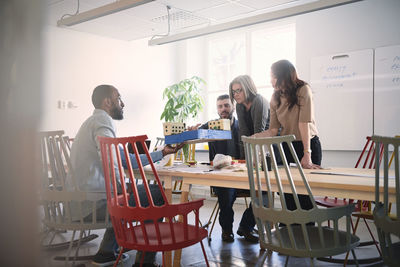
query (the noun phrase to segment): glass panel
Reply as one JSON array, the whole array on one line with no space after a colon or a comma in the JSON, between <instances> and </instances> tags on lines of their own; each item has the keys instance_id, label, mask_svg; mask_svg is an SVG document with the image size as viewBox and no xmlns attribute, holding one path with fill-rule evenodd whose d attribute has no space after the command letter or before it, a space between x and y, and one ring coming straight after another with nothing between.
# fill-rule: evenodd
<instances>
[{"instance_id":1,"label":"glass panel","mask_svg":"<svg viewBox=\"0 0 400 267\"><path fill-rule=\"evenodd\" d=\"M296 42L295 25L292 24L252 31L251 35L251 75L257 87L270 87L270 66L275 62L282 59L286 59L295 65L295 54Z\"/></svg>"},{"instance_id":2,"label":"glass panel","mask_svg":"<svg viewBox=\"0 0 400 267\"><path fill-rule=\"evenodd\" d=\"M218 96L224 94L228 92L228 90L224 91L219 91L209 92L207 96L207 107L208 105L207 114L207 120L210 120L219 118L219 116L217 112L216 104L216 100Z\"/></svg>"},{"instance_id":3,"label":"glass panel","mask_svg":"<svg viewBox=\"0 0 400 267\"><path fill-rule=\"evenodd\" d=\"M216 99L220 94L229 94L229 84L234 77L249 73L254 80L260 94L264 96L270 101L273 91L270 82L270 67L272 63L281 59L286 59L290 61L295 65L295 57L296 41L295 24L278 26L255 30L249 29L245 32L232 34L234 35L208 40L208 76L207 95L205 99L206 111L205 120L215 119L219 117L216 110Z\"/></svg>"},{"instance_id":4,"label":"glass panel","mask_svg":"<svg viewBox=\"0 0 400 267\"><path fill-rule=\"evenodd\" d=\"M245 73L246 68L245 64L246 62L245 37L244 33L233 37L210 40L208 48L209 54L208 67L209 91L228 91L228 87L231 80L238 75Z\"/></svg>"}]
</instances>

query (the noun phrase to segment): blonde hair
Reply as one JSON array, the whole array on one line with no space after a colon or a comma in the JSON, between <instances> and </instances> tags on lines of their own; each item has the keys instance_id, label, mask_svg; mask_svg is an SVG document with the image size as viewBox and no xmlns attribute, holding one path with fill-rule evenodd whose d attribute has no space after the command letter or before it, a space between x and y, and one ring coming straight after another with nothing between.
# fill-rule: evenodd
<instances>
[{"instance_id":1,"label":"blonde hair","mask_svg":"<svg viewBox=\"0 0 400 267\"><path fill-rule=\"evenodd\" d=\"M243 91L245 96L246 102L250 102L256 97L257 93L257 89L252 78L248 75L240 75L233 79L229 86L229 95L232 102L233 104L237 101L235 101L232 89L233 84L239 84L241 87Z\"/></svg>"}]
</instances>

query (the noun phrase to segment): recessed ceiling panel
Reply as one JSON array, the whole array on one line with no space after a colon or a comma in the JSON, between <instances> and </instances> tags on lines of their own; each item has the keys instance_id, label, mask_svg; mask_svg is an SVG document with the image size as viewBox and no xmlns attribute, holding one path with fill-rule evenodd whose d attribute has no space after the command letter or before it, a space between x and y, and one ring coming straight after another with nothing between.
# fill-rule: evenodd
<instances>
[{"instance_id":1,"label":"recessed ceiling panel","mask_svg":"<svg viewBox=\"0 0 400 267\"><path fill-rule=\"evenodd\" d=\"M238 3L251 7L255 9L263 9L275 7L277 6L295 2L301 2L298 0L267 0L269 1L261 0L239 0Z\"/></svg>"},{"instance_id":2,"label":"recessed ceiling panel","mask_svg":"<svg viewBox=\"0 0 400 267\"><path fill-rule=\"evenodd\" d=\"M157 2L163 3L172 7L192 12L217 6L222 4L231 2L232 1L224 0L157 0Z\"/></svg>"},{"instance_id":3,"label":"recessed ceiling panel","mask_svg":"<svg viewBox=\"0 0 400 267\"><path fill-rule=\"evenodd\" d=\"M116 2L116 0L80 0L80 3L89 6L91 6L91 8L95 8L109 4ZM65 0L63 1L77 2L77 0Z\"/></svg>"},{"instance_id":4,"label":"recessed ceiling panel","mask_svg":"<svg viewBox=\"0 0 400 267\"><path fill-rule=\"evenodd\" d=\"M164 25L168 25L169 22L171 29L172 30L177 30L198 25L209 23L209 20L196 15L194 13L176 9L171 9L169 13L162 16L154 17L151 20L152 22Z\"/></svg>"},{"instance_id":5,"label":"recessed ceiling panel","mask_svg":"<svg viewBox=\"0 0 400 267\"><path fill-rule=\"evenodd\" d=\"M194 13L199 15L201 15L199 16L210 18L216 20L220 20L233 17L239 15L245 14L254 11L254 9L240 5L239 5L232 3L228 3L230 4L225 4L221 5L211 8L205 9Z\"/></svg>"},{"instance_id":6,"label":"recessed ceiling panel","mask_svg":"<svg viewBox=\"0 0 400 267\"><path fill-rule=\"evenodd\" d=\"M127 14L134 17L146 20L150 20L155 17L162 16L167 14L167 10L166 5L162 4L158 2L151 2L146 4L137 6L133 8L128 9L124 11Z\"/></svg>"}]
</instances>

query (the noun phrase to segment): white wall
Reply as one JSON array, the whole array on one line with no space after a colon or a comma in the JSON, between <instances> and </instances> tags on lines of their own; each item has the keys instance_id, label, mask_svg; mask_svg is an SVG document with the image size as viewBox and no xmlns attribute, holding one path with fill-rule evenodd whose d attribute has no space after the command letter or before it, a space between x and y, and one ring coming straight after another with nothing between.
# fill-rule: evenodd
<instances>
[{"instance_id":1,"label":"white wall","mask_svg":"<svg viewBox=\"0 0 400 267\"><path fill-rule=\"evenodd\" d=\"M310 81L310 69L311 59L314 57L344 52L381 47L391 45L400 44L400 32L398 28L400 24L400 1L396 0L366 0L351 4L299 16L296 19L296 30L297 40L296 45L297 63L297 67L300 77L306 81ZM354 167L360 151L335 151L324 151L323 156L323 166L341 166ZM324 137L320 135L322 147L324 143Z\"/></svg>"},{"instance_id":2,"label":"white wall","mask_svg":"<svg viewBox=\"0 0 400 267\"><path fill-rule=\"evenodd\" d=\"M297 68L303 79L310 81L310 62L313 57L358 50L400 44L400 32L399 28L400 22L400 0L365 0L360 2L298 16L296 20L297 48Z\"/></svg>"},{"instance_id":3,"label":"white wall","mask_svg":"<svg viewBox=\"0 0 400 267\"><path fill-rule=\"evenodd\" d=\"M50 26L44 29L43 34L44 46L43 53L44 57L43 92L43 116L41 126L41 130L64 129L69 136L75 136L82 122L92 113L91 94L96 85L103 84L112 84L118 88L125 104L125 119L117 124L119 136L146 134L151 138L162 135L162 126L159 118L163 109L162 90L167 86L177 81L176 62L176 44L153 47L147 47L147 40L127 42ZM71 101L78 107L73 109L57 109L57 100Z\"/></svg>"}]
</instances>

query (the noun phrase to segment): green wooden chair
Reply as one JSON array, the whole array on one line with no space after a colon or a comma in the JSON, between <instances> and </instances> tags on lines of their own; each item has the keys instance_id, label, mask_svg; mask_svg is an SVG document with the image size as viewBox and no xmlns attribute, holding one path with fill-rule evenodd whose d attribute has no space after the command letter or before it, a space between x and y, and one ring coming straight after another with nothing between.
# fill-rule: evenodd
<instances>
[{"instance_id":1,"label":"green wooden chair","mask_svg":"<svg viewBox=\"0 0 400 267\"><path fill-rule=\"evenodd\" d=\"M245 152L253 210L258 229L261 248L287 255L286 266L290 256L301 257L307 257L311 259L310 265L314 266L314 258L337 255L351 251L355 259L354 249L359 243L359 238L351 233L350 218L355 204L328 209L320 208L316 205L312 192L299 161L295 153L292 143L295 139L293 135L267 138L252 138L243 136L242 139L245 146ZM312 210L305 210L301 209L295 184L292 177L293 172L298 172L313 205ZM288 210L285 203L283 186L289 187L298 209L292 211ZM296 168L289 167L282 145L286 142L296 162ZM274 203L271 184L271 179L275 179L281 203ZM278 170L275 153L273 147L276 144L283 163L284 172ZM267 171L266 156L268 152L271 156L272 171ZM262 191L267 188L268 203L262 203ZM339 231L339 219L345 217L345 229ZM321 226L329 220L333 222L333 227ZM263 183L266 187L262 188Z\"/></svg>"},{"instance_id":2,"label":"green wooden chair","mask_svg":"<svg viewBox=\"0 0 400 267\"><path fill-rule=\"evenodd\" d=\"M400 138L373 136L372 139L378 147L383 144L383 165L376 164L375 171L376 171L375 180L376 178L375 196L374 221L377 229L379 240L384 262L389 266L399 266L400 262L400 244L399 240L400 236L400 173L399 168ZM395 174L393 180L396 189L396 213L390 213L390 203L388 197L388 188L389 180L393 179L389 175L390 162L394 164L394 170ZM389 163L389 156L391 150L392 152L392 156ZM380 193L383 189L383 197L381 198ZM381 168L383 169L383 179L381 179L382 173Z\"/></svg>"}]
</instances>

